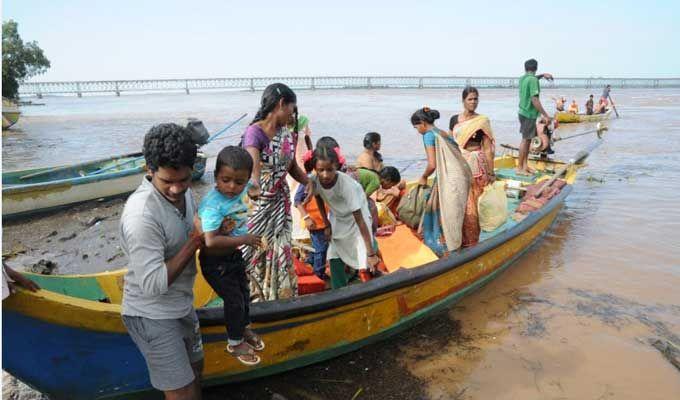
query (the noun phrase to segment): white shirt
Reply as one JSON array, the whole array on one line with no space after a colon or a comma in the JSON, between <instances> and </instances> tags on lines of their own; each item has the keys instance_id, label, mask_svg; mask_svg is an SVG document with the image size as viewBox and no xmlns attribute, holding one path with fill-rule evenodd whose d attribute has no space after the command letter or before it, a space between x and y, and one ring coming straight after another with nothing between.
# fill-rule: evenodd
<instances>
[{"instance_id":1,"label":"white shirt","mask_svg":"<svg viewBox=\"0 0 680 400\"><path fill-rule=\"evenodd\" d=\"M332 231L332 236L328 251L328 259L339 258L347 265L355 269L366 269L367 251L364 240L352 212L360 210L372 241L373 237L371 232L372 220L368 207L368 203L363 189L359 183L349 176L339 171L335 186L329 189L324 189L318 181L318 177L312 176L315 188L315 193L321 196L325 203L331 209L330 220Z\"/></svg>"}]
</instances>

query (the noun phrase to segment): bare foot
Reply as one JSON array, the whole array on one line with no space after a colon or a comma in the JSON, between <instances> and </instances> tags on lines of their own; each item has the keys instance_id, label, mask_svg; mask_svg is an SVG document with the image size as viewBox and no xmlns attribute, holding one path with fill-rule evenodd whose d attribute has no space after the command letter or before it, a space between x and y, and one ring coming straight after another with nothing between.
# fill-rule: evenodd
<instances>
[{"instance_id":1,"label":"bare foot","mask_svg":"<svg viewBox=\"0 0 680 400\"><path fill-rule=\"evenodd\" d=\"M530 171L523 169L519 169L519 168L515 170L516 174L522 176L529 176L533 174L529 172Z\"/></svg>"}]
</instances>

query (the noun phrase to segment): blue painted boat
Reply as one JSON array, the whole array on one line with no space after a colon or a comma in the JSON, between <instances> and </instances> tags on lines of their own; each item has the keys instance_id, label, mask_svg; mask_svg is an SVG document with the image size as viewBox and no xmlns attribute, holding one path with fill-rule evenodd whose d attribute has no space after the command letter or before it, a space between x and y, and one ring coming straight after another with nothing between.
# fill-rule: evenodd
<instances>
[{"instance_id":1,"label":"blue painted boat","mask_svg":"<svg viewBox=\"0 0 680 400\"><path fill-rule=\"evenodd\" d=\"M2 172L2 196L3 204L2 213L3 219L15 218L62 208L71 205L97 199L117 197L131 193L138 187L145 173L145 162L141 153L134 153L75 164L52 167ZM207 157L200 152L193 170L193 180L201 179L205 171Z\"/></svg>"}]
</instances>

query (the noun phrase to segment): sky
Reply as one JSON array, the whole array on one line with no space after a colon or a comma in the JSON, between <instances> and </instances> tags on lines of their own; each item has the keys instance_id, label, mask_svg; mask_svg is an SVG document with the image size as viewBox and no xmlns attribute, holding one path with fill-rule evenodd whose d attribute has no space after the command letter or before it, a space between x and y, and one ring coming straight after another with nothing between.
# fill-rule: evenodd
<instances>
[{"instance_id":1,"label":"sky","mask_svg":"<svg viewBox=\"0 0 680 400\"><path fill-rule=\"evenodd\" d=\"M591 1L573 0L557 2L521 1L381 1L326 1L134 0L2 0L2 20L14 19L19 25L19 32L24 41L37 41L52 65L48 72L31 80L40 81L246 77L327 76L365 75L517 76L522 74L524 60L534 57L539 61L539 71L552 73L557 77L680 77L680 1Z\"/></svg>"}]
</instances>

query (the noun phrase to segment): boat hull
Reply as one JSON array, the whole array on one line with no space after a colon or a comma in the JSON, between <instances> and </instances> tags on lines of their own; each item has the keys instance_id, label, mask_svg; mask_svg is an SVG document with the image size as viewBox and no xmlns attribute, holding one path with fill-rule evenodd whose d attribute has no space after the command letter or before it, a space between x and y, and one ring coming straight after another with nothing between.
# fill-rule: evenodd
<instances>
[{"instance_id":1,"label":"boat hull","mask_svg":"<svg viewBox=\"0 0 680 400\"><path fill-rule=\"evenodd\" d=\"M29 190L3 193L2 218L16 218L36 213L54 210L70 205L101 198L110 198L125 195L134 191L139 185L146 171L140 170L130 174L111 179L101 180L80 184L75 184L68 182L61 184L33 188Z\"/></svg>"},{"instance_id":2,"label":"boat hull","mask_svg":"<svg viewBox=\"0 0 680 400\"><path fill-rule=\"evenodd\" d=\"M63 179L32 184L18 185L3 185L2 201L2 215L4 219L13 219L35 214L57 210L72 205L98 199L105 199L128 195L137 188L146 172L143 165L138 165L122 170L98 175L80 176L75 178ZM199 180L205 172L207 158L202 154L195 164L192 179ZM16 181L18 176L25 175L31 171L15 171L8 173L14 177L13 181ZM143 164L143 159L138 164Z\"/></svg>"},{"instance_id":3,"label":"boat hull","mask_svg":"<svg viewBox=\"0 0 680 400\"><path fill-rule=\"evenodd\" d=\"M204 385L215 385L266 376L328 359L359 348L402 331L482 286L503 272L547 230L555 219L572 186L566 186L559 195L515 226L471 248L462 250L449 257L412 269L401 269L383 277L363 284L290 300L252 304L251 311L254 329L262 336L268 345L257 368L247 368L224 354L226 336L222 322L222 309L214 307L198 309L205 354ZM3 302L3 368L23 381L54 398L82 399L145 396L153 393L144 361L125 331L120 318L120 306L79 299L45 291L34 293L22 291Z\"/></svg>"},{"instance_id":4,"label":"boat hull","mask_svg":"<svg viewBox=\"0 0 680 400\"><path fill-rule=\"evenodd\" d=\"M2 128L3 130L8 129L18 122L19 118L21 114L19 111L3 111L2 114Z\"/></svg>"},{"instance_id":5,"label":"boat hull","mask_svg":"<svg viewBox=\"0 0 680 400\"><path fill-rule=\"evenodd\" d=\"M565 112L557 112L555 115L555 119L560 123L572 123L593 122L597 122L607 120L609 119L612 112L612 110L608 110L605 114L594 114L590 115L584 114L576 114Z\"/></svg>"}]
</instances>

